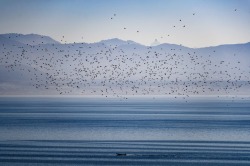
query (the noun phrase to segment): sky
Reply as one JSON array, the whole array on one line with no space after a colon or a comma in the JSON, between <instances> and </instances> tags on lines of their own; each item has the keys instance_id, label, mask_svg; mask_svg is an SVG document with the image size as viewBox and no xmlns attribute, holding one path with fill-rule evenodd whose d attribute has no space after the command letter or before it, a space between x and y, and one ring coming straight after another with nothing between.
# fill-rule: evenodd
<instances>
[{"instance_id":1,"label":"sky","mask_svg":"<svg viewBox=\"0 0 250 166\"><path fill-rule=\"evenodd\" d=\"M146 45L150 45L156 39L161 43L166 43L179 44L194 48L212 46L224 44L233 44L250 42L250 0L0 0L0 33L17 33L28 34L32 33L50 36L54 39L63 43L82 42L91 43L106 39L117 38L125 40L131 40Z\"/></svg>"}]
</instances>

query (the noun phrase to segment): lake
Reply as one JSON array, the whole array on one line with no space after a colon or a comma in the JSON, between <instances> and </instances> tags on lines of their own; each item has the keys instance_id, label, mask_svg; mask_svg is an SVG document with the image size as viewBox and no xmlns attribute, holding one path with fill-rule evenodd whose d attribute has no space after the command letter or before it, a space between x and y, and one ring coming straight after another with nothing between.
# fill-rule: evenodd
<instances>
[{"instance_id":1,"label":"lake","mask_svg":"<svg viewBox=\"0 0 250 166\"><path fill-rule=\"evenodd\" d=\"M226 165L250 165L250 97L210 97L206 96L192 97L185 99L181 97L162 97L158 96L150 97L128 97L128 99L95 97L0 97L0 165L114 165ZM117 153L123 154L117 157Z\"/></svg>"}]
</instances>

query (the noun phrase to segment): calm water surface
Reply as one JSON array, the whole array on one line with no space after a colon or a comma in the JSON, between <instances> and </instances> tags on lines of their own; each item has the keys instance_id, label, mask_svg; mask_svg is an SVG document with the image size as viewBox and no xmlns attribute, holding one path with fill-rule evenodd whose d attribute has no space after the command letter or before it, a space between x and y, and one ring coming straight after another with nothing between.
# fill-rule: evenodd
<instances>
[{"instance_id":1,"label":"calm water surface","mask_svg":"<svg viewBox=\"0 0 250 166\"><path fill-rule=\"evenodd\" d=\"M0 100L0 140L203 140L226 141L250 141L250 99L236 99L226 98L200 97L192 98L187 101L181 99L165 98L139 98L133 97L126 100L111 98L106 99L102 98L81 98L73 97L69 98L63 97L32 97L2 97Z\"/></svg>"},{"instance_id":2,"label":"calm water surface","mask_svg":"<svg viewBox=\"0 0 250 166\"><path fill-rule=\"evenodd\" d=\"M199 166L246 166L250 165L250 102L249 98L232 98L194 97L187 100L168 98L138 98L132 97L127 100L123 100L112 98L105 99L101 98L81 98L51 97L47 98L43 97L6 97L0 98L0 165L9 166L39 166L98 165L118 166L123 165L143 165ZM117 153L126 154L125 156L117 156Z\"/></svg>"}]
</instances>

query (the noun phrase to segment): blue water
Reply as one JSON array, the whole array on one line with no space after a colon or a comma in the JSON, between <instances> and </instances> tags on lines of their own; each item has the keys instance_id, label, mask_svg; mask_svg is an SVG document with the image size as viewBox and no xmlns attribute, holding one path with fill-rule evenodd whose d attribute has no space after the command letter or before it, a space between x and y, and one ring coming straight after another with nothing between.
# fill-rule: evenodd
<instances>
[{"instance_id":1,"label":"blue water","mask_svg":"<svg viewBox=\"0 0 250 166\"><path fill-rule=\"evenodd\" d=\"M242 97L238 98L232 97L192 97L187 99L168 97L130 97L127 99L111 98L77 97L0 97L0 165L9 166L34 166L91 165L107 165L111 166L130 165L144 165L199 166L246 166L250 165L250 98ZM117 152L126 156L117 156Z\"/></svg>"},{"instance_id":2,"label":"blue water","mask_svg":"<svg viewBox=\"0 0 250 166\"><path fill-rule=\"evenodd\" d=\"M246 141L250 140L250 102L249 98L240 99L234 98L194 97L186 100L170 98L154 97L131 97L127 99L107 98L96 98L92 97L88 98L78 97L0 97L0 140L203 140L226 141Z\"/></svg>"}]
</instances>

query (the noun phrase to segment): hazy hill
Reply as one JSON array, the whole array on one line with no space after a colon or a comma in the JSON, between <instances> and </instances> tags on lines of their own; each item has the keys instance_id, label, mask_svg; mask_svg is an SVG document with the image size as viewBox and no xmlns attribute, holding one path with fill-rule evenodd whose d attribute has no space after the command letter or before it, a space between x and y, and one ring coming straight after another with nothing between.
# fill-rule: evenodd
<instances>
[{"instance_id":1,"label":"hazy hill","mask_svg":"<svg viewBox=\"0 0 250 166\"><path fill-rule=\"evenodd\" d=\"M24 45L24 44L14 40L12 40L8 38L4 37L4 35L0 35L0 45L20 45L18 46Z\"/></svg>"},{"instance_id":2,"label":"hazy hill","mask_svg":"<svg viewBox=\"0 0 250 166\"><path fill-rule=\"evenodd\" d=\"M61 44L57 42L49 37L43 37L39 35L33 35L5 34L0 36L0 86L0 94L71 94L94 95L111 95L118 96L130 94L131 95L186 95L219 95L224 94L228 95L245 94L250 94L250 43L225 45L195 49L173 44L161 44L157 46L145 46L132 41L125 41L118 39L103 40L96 43L89 43ZM37 44L27 44L31 42Z\"/></svg>"},{"instance_id":3,"label":"hazy hill","mask_svg":"<svg viewBox=\"0 0 250 166\"><path fill-rule=\"evenodd\" d=\"M30 45L47 44L61 44L57 41L56 41L53 39L47 36L45 36L34 34L29 34L25 35L21 34L11 33L9 34L1 34L0 37L4 37L13 41L15 41L21 43Z\"/></svg>"},{"instance_id":4,"label":"hazy hill","mask_svg":"<svg viewBox=\"0 0 250 166\"><path fill-rule=\"evenodd\" d=\"M116 38L114 38L112 39L103 40L97 43L101 43L106 44L104 45L114 48L112 47L117 47L122 45L135 44L139 44L135 42L130 40L126 41Z\"/></svg>"}]
</instances>

